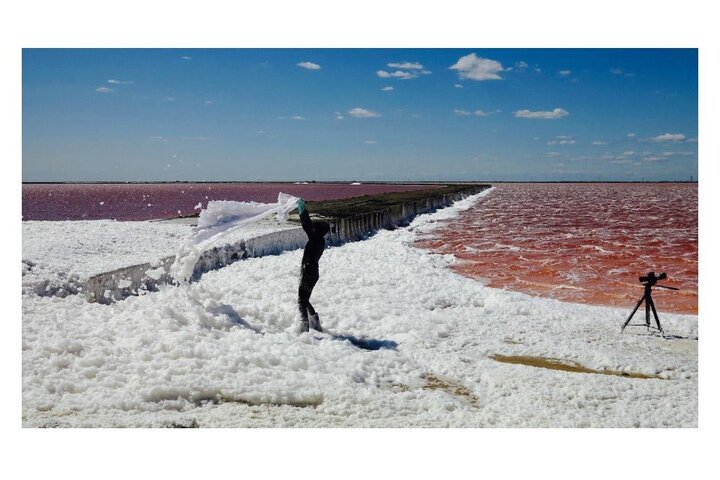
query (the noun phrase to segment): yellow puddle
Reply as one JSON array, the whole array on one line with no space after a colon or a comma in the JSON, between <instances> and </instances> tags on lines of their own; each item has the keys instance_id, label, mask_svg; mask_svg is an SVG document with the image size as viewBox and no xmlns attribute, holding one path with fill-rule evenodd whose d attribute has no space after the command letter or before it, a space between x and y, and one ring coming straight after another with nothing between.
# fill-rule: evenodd
<instances>
[{"instance_id":1,"label":"yellow puddle","mask_svg":"<svg viewBox=\"0 0 720 480\"><path fill-rule=\"evenodd\" d=\"M586 367L578 363L565 360L544 357L528 356L515 356L493 355L489 358L502 363L516 364L549 369L577 373L599 374L641 379L664 379L656 375L610 370L597 370Z\"/></svg>"}]
</instances>

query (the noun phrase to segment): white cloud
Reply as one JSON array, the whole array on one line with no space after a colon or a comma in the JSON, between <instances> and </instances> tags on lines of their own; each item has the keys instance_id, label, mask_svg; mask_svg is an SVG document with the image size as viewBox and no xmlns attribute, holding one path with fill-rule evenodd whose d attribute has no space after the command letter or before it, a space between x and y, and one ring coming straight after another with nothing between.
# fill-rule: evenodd
<instances>
[{"instance_id":1,"label":"white cloud","mask_svg":"<svg viewBox=\"0 0 720 480\"><path fill-rule=\"evenodd\" d=\"M113 91L114 90L107 87L102 86L94 90L97 92L102 93L109 93Z\"/></svg>"},{"instance_id":2,"label":"white cloud","mask_svg":"<svg viewBox=\"0 0 720 480\"><path fill-rule=\"evenodd\" d=\"M526 62L522 61L515 62L515 67L519 69L524 69L528 67L528 65Z\"/></svg>"},{"instance_id":3,"label":"white cloud","mask_svg":"<svg viewBox=\"0 0 720 480\"><path fill-rule=\"evenodd\" d=\"M415 78L418 76L414 73L397 70L390 75L395 78L398 78L402 80Z\"/></svg>"},{"instance_id":4,"label":"white cloud","mask_svg":"<svg viewBox=\"0 0 720 480\"><path fill-rule=\"evenodd\" d=\"M503 70L501 63L497 61L476 56L474 52L469 55L462 57L452 66L449 69L457 70L460 79L467 79L479 81L490 80L498 80L502 78L497 74Z\"/></svg>"},{"instance_id":5,"label":"white cloud","mask_svg":"<svg viewBox=\"0 0 720 480\"><path fill-rule=\"evenodd\" d=\"M207 105L208 105L215 103L211 100L205 100L203 103Z\"/></svg>"},{"instance_id":6,"label":"white cloud","mask_svg":"<svg viewBox=\"0 0 720 480\"><path fill-rule=\"evenodd\" d=\"M593 145L599 146L600 145L607 145L607 143L606 141L602 141L596 140L597 141L593 141L592 144Z\"/></svg>"},{"instance_id":7,"label":"white cloud","mask_svg":"<svg viewBox=\"0 0 720 480\"><path fill-rule=\"evenodd\" d=\"M132 81L122 81L114 79L111 79L107 81L107 83L112 84L124 84L126 85L133 84L136 82Z\"/></svg>"},{"instance_id":8,"label":"white cloud","mask_svg":"<svg viewBox=\"0 0 720 480\"><path fill-rule=\"evenodd\" d=\"M675 134L668 133L664 133L666 134L659 135L650 139L654 142L678 142L686 140L686 136L681 133L673 133Z\"/></svg>"},{"instance_id":9,"label":"white cloud","mask_svg":"<svg viewBox=\"0 0 720 480\"><path fill-rule=\"evenodd\" d=\"M301 62L297 63L297 66L305 69L312 70L320 70L321 66L318 64L312 62L304 61L306 62Z\"/></svg>"},{"instance_id":10,"label":"white cloud","mask_svg":"<svg viewBox=\"0 0 720 480\"><path fill-rule=\"evenodd\" d=\"M692 152L662 152L662 156L666 157L681 156L685 156L687 157L696 155Z\"/></svg>"},{"instance_id":11,"label":"white cloud","mask_svg":"<svg viewBox=\"0 0 720 480\"><path fill-rule=\"evenodd\" d=\"M637 153L635 151L629 150L631 151L626 151L621 155L626 156L633 156Z\"/></svg>"},{"instance_id":12,"label":"white cloud","mask_svg":"<svg viewBox=\"0 0 720 480\"><path fill-rule=\"evenodd\" d=\"M381 89L381 91L393 91L394 89L394 87L390 86L386 86Z\"/></svg>"},{"instance_id":13,"label":"white cloud","mask_svg":"<svg viewBox=\"0 0 720 480\"><path fill-rule=\"evenodd\" d=\"M368 144L375 144L378 143L374 140L367 140L363 143Z\"/></svg>"},{"instance_id":14,"label":"white cloud","mask_svg":"<svg viewBox=\"0 0 720 480\"><path fill-rule=\"evenodd\" d=\"M634 133L628 133L627 136L629 138L635 138L636 136L636 134Z\"/></svg>"},{"instance_id":15,"label":"white cloud","mask_svg":"<svg viewBox=\"0 0 720 480\"><path fill-rule=\"evenodd\" d=\"M455 114L465 116L475 115L476 116L487 116L491 114L492 113L485 112L479 109L471 112L471 111L464 110L460 109L455 109L454 112Z\"/></svg>"},{"instance_id":16,"label":"white cloud","mask_svg":"<svg viewBox=\"0 0 720 480\"><path fill-rule=\"evenodd\" d=\"M569 112L561 108L556 108L551 111L540 111L520 110L515 112L515 117L521 118L550 120L559 119L569 115Z\"/></svg>"},{"instance_id":17,"label":"white cloud","mask_svg":"<svg viewBox=\"0 0 720 480\"><path fill-rule=\"evenodd\" d=\"M301 121L307 120L303 117L298 115L294 116L292 116L291 119L296 120L303 120Z\"/></svg>"},{"instance_id":18,"label":"white cloud","mask_svg":"<svg viewBox=\"0 0 720 480\"><path fill-rule=\"evenodd\" d=\"M464 88L463 85L459 84L454 84L454 87L457 88Z\"/></svg>"},{"instance_id":19,"label":"white cloud","mask_svg":"<svg viewBox=\"0 0 720 480\"><path fill-rule=\"evenodd\" d=\"M348 114L356 118L370 118L382 116L378 113L363 108L357 107L348 111Z\"/></svg>"},{"instance_id":20,"label":"white cloud","mask_svg":"<svg viewBox=\"0 0 720 480\"><path fill-rule=\"evenodd\" d=\"M193 57L187 56L181 56L180 58L184 60L189 60Z\"/></svg>"},{"instance_id":21,"label":"white cloud","mask_svg":"<svg viewBox=\"0 0 720 480\"><path fill-rule=\"evenodd\" d=\"M690 143L698 143L698 138L696 137L692 138L687 139L687 142Z\"/></svg>"},{"instance_id":22,"label":"white cloud","mask_svg":"<svg viewBox=\"0 0 720 480\"><path fill-rule=\"evenodd\" d=\"M572 71L570 70L561 70L557 73L561 76L566 76L571 75Z\"/></svg>"},{"instance_id":23,"label":"white cloud","mask_svg":"<svg viewBox=\"0 0 720 480\"><path fill-rule=\"evenodd\" d=\"M576 143L576 140L572 139L569 139L563 136L557 137L562 139L558 140L552 140L547 142L547 145L571 145Z\"/></svg>"},{"instance_id":24,"label":"white cloud","mask_svg":"<svg viewBox=\"0 0 720 480\"><path fill-rule=\"evenodd\" d=\"M335 114L336 119L341 120L343 120L344 119L344 115L340 112L334 112Z\"/></svg>"},{"instance_id":25,"label":"white cloud","mask_svg":"<svg viewBox=\"0 0 720 480\"><path fill-rule=\"evenodd\" d=\"M409 72L398 70L392 73L382 70L376 71L377 77L384 78L396 78L404 80L409 79L416 78L417 74Z\"/></svg>"},{"instance_id":26,"label":"white cloud","mask_svg":"<svg viewBox=\"0 0 720 480\"><path fill-rule=\"evenodd\" d=\"M287 119L294 120L302 121L306 120L304 117L297 115L293 115L295 116L280 116L276 118L283 120L289 120Z\"/></svg>"},{"instance_id":27,"label":"white cloud","mask_svg":"<svg viewBox=\"0 0 720 480\"><path fill-rule=\"evenodd\" d=\"M412 69L422 70L424 69L423 65L419 63L415 62L404 62L400 63L388 63L387 66L393 68L402 69L409 70L407 69L414 70Z\"/></svg>"},{"instance_id":28,"label":"white cloud","mask_svg":"<svg viewBox=\"0 0 720 480\"><path fill-rule=\"evenodd\" d=\"M168 139L162 136L157 135L153 135L148 137L151 140L155 141L168 142Z\"/></svg>"}]
</instances>

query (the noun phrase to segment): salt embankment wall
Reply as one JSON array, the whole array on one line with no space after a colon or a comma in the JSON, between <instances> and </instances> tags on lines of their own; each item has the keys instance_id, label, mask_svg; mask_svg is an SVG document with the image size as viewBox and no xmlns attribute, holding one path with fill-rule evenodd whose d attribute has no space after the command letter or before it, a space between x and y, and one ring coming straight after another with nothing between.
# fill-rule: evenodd
<instances>
[{"instance_id":1,"label":"salt embankment wall","mask_svg":"<svg viewBox=\"0 0 720 480\"><path fill-rule=\"evenodd\" d=\"M360 213L350 216L329 216L325 218L337 230L331 237L334 243L342 243L350 241L362 240L374 231L406 225L417 215L434 211L452 204L456 201L481 192L490 187L486 185L470 187L466 190L415 201L399 203L382 209L365 213Z\"/></svg>"},{"instance_id":2,"label":"salt embankment wall","mask_svg":"<svg viewBox=\"0 0 720 480\"><path fill-rule=\"evenodd\" d=\"M323 215L315 217L328 221L334 229L329 244L335 245L364 239L377 230L406 225L417 215L434 211L487 189L491 185L467 185L447 193L434 189L422 198L394 203L364 211L362 202L356 202L351 210L324 209ZM156 291L160 285L177 283L168 272L176 257L170 256L154 262L130 266L93 276L88 279L82 289L89 301L107 304L149 291ZM206 272L224 267L245 258L279 254L283 252L302 248L308 239L300 227L270 233L205 251L195 265L191 281L196 281Z\"/></svg>"}]
</instances>

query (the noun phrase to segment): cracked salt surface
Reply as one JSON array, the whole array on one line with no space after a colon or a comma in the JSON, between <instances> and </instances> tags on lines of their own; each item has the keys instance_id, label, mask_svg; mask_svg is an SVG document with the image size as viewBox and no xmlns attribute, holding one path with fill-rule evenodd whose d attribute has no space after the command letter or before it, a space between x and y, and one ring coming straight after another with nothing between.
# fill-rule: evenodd
<instances>
[{"instance_id":1,"label":"cracked salt surface","mask_svg":"<svg viewBox=\"0 0 720 480\"><path fill-rule=\"evenodd\" d=\"M367 240L327 249L320 262L321 276L312 297L325 328L334 334L374 340L394 347L369 351L346 341L310 334L296 335L296 297L301 251L287 252L277 256L247 259L204 275L200 281L178 287L165 286L158 292L109 305L87 303L80 295L61 298L23 294L23 425L28 426L197 426L201 427L326 426L578 427L587 426L696 426L698 401L697 316L663 314L663 325L670 340L638 331L618 333L627 313L624 309L565 303L492 288L452 272L453 256L432 254L412 246L417 235L430 233L442 219L449 219L483 198L481 194L434 213L417 217L409 227L380 232ZM569 372L496 362L492 355L543 357L575 362L591 369L659 375L663 379L640 379Z\"/></svg>"}]
</instances>

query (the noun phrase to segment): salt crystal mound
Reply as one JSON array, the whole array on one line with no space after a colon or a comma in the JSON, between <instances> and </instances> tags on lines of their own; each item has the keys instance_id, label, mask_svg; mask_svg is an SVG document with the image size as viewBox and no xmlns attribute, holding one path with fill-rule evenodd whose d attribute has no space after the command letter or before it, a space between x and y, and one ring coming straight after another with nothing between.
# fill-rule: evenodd
<instances>
[{"instance_id":1,"label":"salt crystal mound","mask_svg":"<svg viewBox=\"0 0 720 480\"><path fill-rule=\"evenodd\" d=\"M195 265L205 250L219 244L230 234L262 220L274 214L280 222L286 222L290 212L296 208L299 198L280 192L278 196L278 202L273 204L255 202L213 201L209 202L207 208L200 212L197 226L177 251L175 260L170 269L171 275L180 282L187 282L192 277Z\"/></svg>"},{"instance_id":2,"label":"salt crystal mound","mask_svg":"<svg viewBox=\"0 0 720 480\"><path fill-rule=\"evenodd\" d=\"M85 284L90 277L140 263L149 263L174 254L177 250L177 245L185 239L191 231L188 225L171 224L159 222L120 222L104 220L89 221L22 221L22 291L31 291L38 295L53 296L64 296L83 292Z\"/></svg>"},{"instance_id":3,"label":"salt crystal mound","mask_svg":"<svg viewBox=\"0 0 720 480\"><path fill-rule=\"evenodd\" d=\"M191 225L149 221L136 222L97 220L93 221L22 221L22 290L44 296L64 296L76 294L93 295L96 299L103 296L103 291L94 291L88 282L92 277L107 274L111 277L113 272L133 266L148 267L144 272L137 270L140 274L155 281L168 277L166 268L172 264L178 249L192 232ZM305 234L298 226L267 219L245 227L223 238L223 243L228 243L217 249L217 254L209 257L202 256L195 267L195 273L217 268L212 259L236 256L240 244L250 256L273 255L285 250L301 248L304 243ZM129 291L108 285L111 289L107 298L116 300L127 297ZM138 294L144 294L146 280L142 279L136 290ZM126 272L128 281L134 274Z\"/></svg>"},{"instance_id":4,"label":"salt crystal mound","mask_svg":"<svg viewBox=\"0 0 720 480\"><path fill-rule=\"evenodd\" d=\"M667 334L677 337L669 340L639 332L618 332L628 313L623 309L565 303L487 287L448 268L458 261L454 256L435 254L413 247L415 240L482 198L481 194L435 213L418 216L407 228L379 232L368 240L326 250L320 262L321 276L311 298L327 331L398 344L372 352L355 347L350 341L294 332L298 319L296 297L302 251L298 250L271 257L253 258L204 275L198 282L162 288L159 292L110 305L90 304L75 296L62 299L23 295L22 412L24 426L96 427L197 425L201 427L640 427L698 426L697 316L669 314L661 317ZM570 373L499 363L489 357L494 354L542 356L576 361L588 367L660 375L662 380L642 380L612 376ZM471 397L456 389L429 387L424 377L430 374L462 385Z\"/></svg>"}]
</instances>

